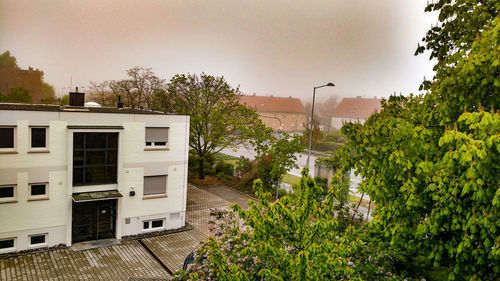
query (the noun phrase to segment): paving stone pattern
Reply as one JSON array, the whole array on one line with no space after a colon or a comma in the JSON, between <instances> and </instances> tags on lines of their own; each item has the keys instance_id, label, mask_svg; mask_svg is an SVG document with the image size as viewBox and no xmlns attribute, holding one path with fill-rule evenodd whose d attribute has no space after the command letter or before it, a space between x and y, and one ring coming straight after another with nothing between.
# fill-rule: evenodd
<instances>
[{"instance_id":1,"label":"paving stone pattern","mask_svg":"<svg viewBox=\"0 0 500 281\"><path fill-rule=\"evenodd\" d=\"M74 251L70 249L56 250L17 256L17 257L0 260L0 280L89 280L128 280L132 277L165 279L169 277L168 273L151 256L137 241L132 240L130 241L122 241L121 245L105 247L82 251Z\"/></svg>"},{"instance_id":2,"label":"paving stone pattern","mask_svg":"<svg viewBox=\"0 0 500 281\"><path fill-rule=\"evenodd\" d=\"M169 275L142 245L136 240L127 240L118 245L110 246L87 250L77 251L70 249L60 249L21 255L15 257L0 259L0 281L51 280L96 280L153 281L168 280ZM245 209L248 196L244 195L225 187L211 188L204 190L188 184L187 221L194 226L193 230L143 239L144 244L172 271L181 269L185 257L192 251L198 247L200 242L206 239L209 235L208 226L208 216L210 208L219 207L228 207L232 201L240 203Z\"/></svg>"}]
</instances>

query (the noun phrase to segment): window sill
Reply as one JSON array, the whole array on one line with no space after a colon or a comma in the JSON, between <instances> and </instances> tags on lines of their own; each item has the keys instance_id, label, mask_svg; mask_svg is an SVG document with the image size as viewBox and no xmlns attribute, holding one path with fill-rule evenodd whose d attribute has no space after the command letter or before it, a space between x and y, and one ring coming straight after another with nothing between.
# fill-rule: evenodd
<instances>
[{"instance_id":1,"label":"window sill","mask_svg":"<svg viewBox=\"0 0 500 281\"><path fill-rule=\"evenodd\" d=\"M144 195L142 199L144 200L147 199L165 198L169 196L165 194L155 194L153 195Z\"/></svg>"},{"instance_id":2,"label":"window sill","mask_svg":"<svg viewBox=\"0 0 500 281\"><path fill-rule=\"evenodd\" d=\"M163 227L159 227L161 228L157 228L143 229L142 232L145 233L156 232L163 231L167 228Z\"/></svg>"},{"instance_id":3,"label":"window sill","mask_svg":"<svg viewBox=\"0 0 500 281\"><path fill-rule=\"evenodd\" d=\"M169 148L167 147L146 147L145 146L144 151L156 151L165 150L169 150Z\"/></svg>"},{"instance_id":4,"label":"window sill","mask_svg":"<svg viewBox=\"0 0 500 281\"><path fill-rule=\"evenodd\" d=\"M48 246L48 244L46 243L42 243L40 244L36 244L30 245L29 244L28 249L32 249L47 248Z\"/></svg>"},{"instance_id":5,"label":"window sill","mask_svg":"<svg viewBox=\"0 0 500 281\"><path fill-rule=\"evenodd\" d=\"M0 250L0 254L15 252L16 250L16 248L14 247L10 248L8 248L2 249Z\"/></svg>"},{"instance_id":6,"label":"window sill","mask_svg":"<svg viewBox=\"0 0 500 281\"><path fill-rule=\"evenodd\" d=\"M33 148L29 150L28 149L28 153L49 153L50 151L49 149L43 148L37 149Z\"/></svg>"},{"instance_id":7,"label":"window sill","mask_svg":"<svg viewBox=\"0 0 500 281\"><path fill-rule=\"evenodd\" d=\"M12 150L8 149L4 150L0 149L0 154L17 154L19 153L15 150Z\"/></svg>"},{"instance_id":8,"label":"window sill","mask_svg":"<svg viewBox=\"0 0 500 281\"><path fill-rule=\"evenodd\" d=\"M18 202L17 199L13 198L11 199L0 199L0 204L12 203L16 203Z\"/></svg>"},{"instance_id":9,"label":"window sill","mask_svg":"<svg viewBox=\"0 0 500 281\"><path fill-rule=\"evenodd\" d=\"M37 197L29 198L28 199L27 201L29 202L32 201L38 201L49 200L49 199L48 195L47 197L43 197L35 198Z\"/></svg>"}]
</instances>

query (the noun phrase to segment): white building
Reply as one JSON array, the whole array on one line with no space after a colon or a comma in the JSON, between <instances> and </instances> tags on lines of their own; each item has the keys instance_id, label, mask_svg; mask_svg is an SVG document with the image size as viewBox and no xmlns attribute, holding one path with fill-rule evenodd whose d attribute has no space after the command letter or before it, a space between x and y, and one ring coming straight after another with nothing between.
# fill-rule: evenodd
<instances>
[{"instance_id":1,"label":"white building","mask_svg":"<svg viewBox=\"0 0 500 281\"><path fill-rule=\"evenodd\" d=\"M349 122L354 123L358 123L362 124L373 114L381 111L381 100L376 98L365 98L357 97L355 98L343 98L341 102L337 106L332 114L331 123L331 127L336 129L340 129L344 124Z\"/></svg>"},{"instance_id":2,"label":"white building","mask_svg":"<svg viewBox=\"0 0 500 281\"><path fill-rule=\"evenodd\" d=\"M189 123L189 116L120 108L91 108L48 105L0 104L0 253L10 252L62 244L69 245L76 242L109 238L117 238L146 232L179 228L185 225Z\"/></svg>"}]
</instances>

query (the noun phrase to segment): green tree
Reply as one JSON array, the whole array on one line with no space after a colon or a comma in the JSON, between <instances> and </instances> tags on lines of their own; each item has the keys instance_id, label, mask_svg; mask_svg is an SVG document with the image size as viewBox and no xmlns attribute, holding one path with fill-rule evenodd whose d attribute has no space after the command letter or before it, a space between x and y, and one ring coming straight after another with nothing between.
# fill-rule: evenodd
<instances>
[{"instance_id":1,"label":"green tree","mask_svg":"<svg viewBox=\"0 0 500 281\"><path fill-rule=\"evenodd\" d=\"M426 47L438 61L435 67L436 75L432 81L425 81L422 87L429 91L425 96L393 97L383 103L383 111L373 116L364 124L346 124L341 131L350 139L341 151L345 161L345 168L356 168L363 180L358 189L367 193L376 204L372 226L391 238L393 245L412 253L420 253L435 266L445 268L450 280L497 280L500 275L500 239L497 231L500 226L498 198L500 194L499 149L499 125L500 91L499 6L499 2L483 1L458 1L436 1L428 6L428 10L440 10L440 25L431 29L425 39Z\"/></svg>"},{"instance_id":2,"label":"green tree","mask_svg":"<svg viewBox=\"0 0 500 281\"><path fill-rule=\"evenodd\" d=\"M298 135L292 136L285 134L279 138L273 137L270 133L270 128L268 134L261 132L260 137L254 138L251 142L257 153L256 159L255 176L256 177L262 180L264 189L267 191L272 190L274 185L278 189L283 176L292 168L298 168L295 154L304 150Z\"/></svg>"},{"instance_id":3,"label":"green tree","mask_svg":"<svg viewBox=\"0 0 500 281\"><path fill-rule=\"evenodd\" d=\"M17 61L15 57L10 54L10 51L6 51L0 55L0 67L13 68L19 68L17 64Z\"/></svg>"},{"instance_id":4,"label":"green tree","mask_svg":"<svg viewBox=\"0 0 500 281\"><path fill-rule=\"evenodd\" d=\"M42 89L41 87L42 93L42 97L41 101L42 103L51 104L55 103L57 99L55 95L55 90L53 86L46 82L42 81Z\"/></svg>"},{"instance_id":5,"label":"green tree","mask_svg":"<svg viewBox=\"0 0 500 281\"><path fill-rule=\"evenodd\" d=\"M237 95L240 95L239 90L233 88L221 77L214 77L203 73L200 75L190 74L175 75L168 84L165 92L157 91L155 104L164 111L190 115L190 132L189 145L196 152L198 163L198 175L200 179L204 178L204 163L207 158L227 147L234 147L245 142L248 138L256 135L256 129L263 126L255 111L238 103Z\"/></svg>"},{"instance_id":6,"label":"green tree","mask_svg":"<svg viewBox=\"0 0 500 281\"><path fill-rule=\"evenodd\" d=\"M28 90L18 87L20 88L11 88L7 94L3 95L0 92L0 101L4 102L15 103L32 103L32 98L30 93Z\"/></svg>"},{"instance_id":7,"label":"green tree","mask_svg":"<svg viewBox=\"0 0 500 281\"><path fill-rule=\"evenodd\" d=\"M69 103L69 95L64 95L61 99L61 104L64 105L68 105Z\"/></svg>"},{"instance_id":8,"label":"green tree","mask_svg":"<svg viewBox=\"0 0 500 281\"><path fill-rule=\"evenodd\" d=\"M315 146L322 141L325 137L325 135L323 131L321 131L319 121L317 117L318 116L315 116L314 125L313 123L312 140L312 149L315 149ZM308 147L309 143L310 131L310 122L308 122L303 126L306 128L303 132L301 140L302 144L304 147Z\"/></svg>"},{"instance_id":9,"label":"green tree","mask_svg":"<svg viewBox=\"0 0 500 281\"><path fill-rule=\"evenodd\" d=\"M189 266L187 271L180 271L174 275L173 280L342 280L404 280L387 263L381 266L375 254L371 257L365 256L358 260L355 256L361 256L359 249L363 248L363 253L367 253L365 243L360 239L362 235L348 223L342 223L351 215L338 205L335 195L335 187L331 188L324 200L317 200L324 191L308 175L308 170L304 169L300 183L293 186L296 196L292 197L285 196L274 202L270 202L271 194L264 191L261 180L256 180L254 186L257 201L249 201L250 210L242 210L238 204L231 205L232 210L216 209L211 210L212 219L209 223L209 228L214 236L207 239L195 253L195 262ZM368 258L371 267L362 264ZM387 259L393 259L393 254L386 254Z\"/></svg>"}]
</instances>

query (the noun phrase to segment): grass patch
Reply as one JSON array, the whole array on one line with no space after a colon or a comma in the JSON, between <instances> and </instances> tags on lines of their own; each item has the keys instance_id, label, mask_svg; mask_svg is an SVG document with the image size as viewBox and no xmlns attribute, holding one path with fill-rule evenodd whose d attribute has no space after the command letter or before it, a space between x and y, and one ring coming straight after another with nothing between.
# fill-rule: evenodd
<instances>
[{"instance_id":1,"label":"grass patch","mask_svg":"<svg viewBox=\"0 0 500 281\"><path fill-rule=\"evenodd\" d=\"M300 177L294 176L295 175L285 174L283 177L282 182L290 184L299 184L300 181Z\"/></svg>"}]
</instances>

